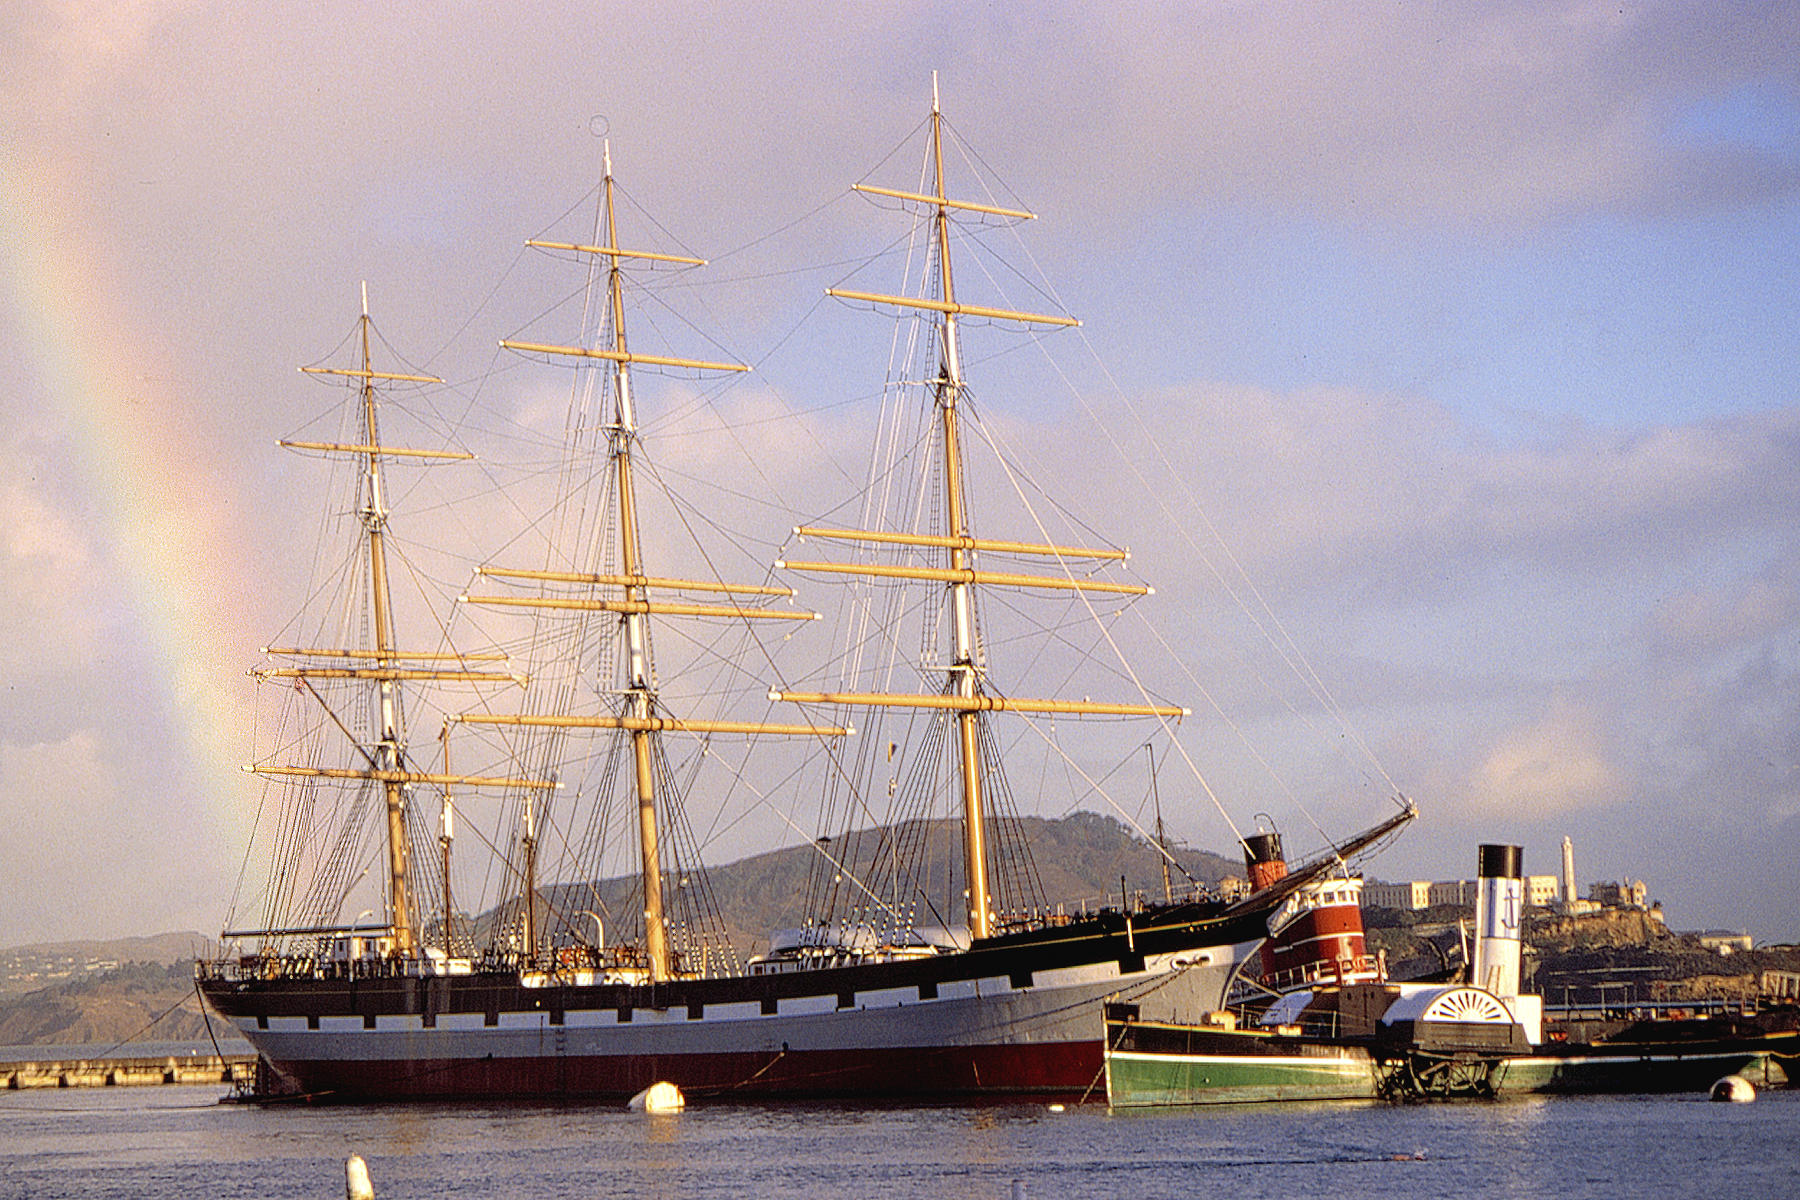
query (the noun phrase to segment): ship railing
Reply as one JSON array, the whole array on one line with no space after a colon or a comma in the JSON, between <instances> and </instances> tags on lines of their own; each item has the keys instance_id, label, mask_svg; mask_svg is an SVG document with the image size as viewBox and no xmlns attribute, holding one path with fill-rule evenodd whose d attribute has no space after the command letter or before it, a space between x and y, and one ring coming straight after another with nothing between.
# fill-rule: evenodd
<instances>
[{"instance_id":1,"label":"ship railing","mask_svg":"<svg viewBox=\"0 0 1800 1200\"><path fill-rule=\"evenodd\" d=\"M857 964L866 960L861 953L827 950L820 948L806 948L805 952L785 952L751 957L749 964L750 974L757 975L804 972Z\"/></svg>"},{"instance_id":2,"label":"ship railing","mask_svg":"<svg viewBox=\"0 0 1800 1200\"><path fill-rule=\"evenodd\" d=\"M337 964L326 963L311 955L270 955L250 954L231 959L197 963L197 973L200 978L211 978L234 982L298 978L329 978L329 969Z\"/></svg>"},{"instance_id":3,"label":"ship railing","mask_svg":"<svg viewBox=\"0 0 1800 1200\"><path fill-rule=\"evenodd\" d=\"M1192 904L1216 903L1225 898L1217 890L1201 883L1173 889L1167 901L1160 894L1161 888L1152 889L1138 888L1124 894L1117 892L1107 895L1093 895L1056 903L1039 918L1039 925L1065 925L1105 913L1137 913Z\"/></svg>"},{"instance_id":4,"label":"ship railing","mask_svg":"<svg viewBox=\"0 0 1800 1200\"><path fill-rule=\"evenodd\" d=\"M197 978L213 978L236 982L285 979L347 980L469 974L478 968L474 959L438 957L406 958L395 956L348 959L308 953L242 955L236 958L197 962L196 967Z\"/></svg>"},{"instance_id":5,"label":"ship railing","mask_svg":"<svg viewBox=\"0 0 1800 1200\"><path fill-rule=\"evenodd\" d=\"M562 972L585 971L603 971L611 969L643 969L648 967L648 953L639 945L628 943L601 948L585 943L572 943L552 948L551 956L555 969ZM682 952L675 951L672 955L679 964Z\"/></svg>"},{"instance_id":6,"label":"ship railing","mask_svg":"<svg viewBox=\"0 0 1800 1200\"><path fill-rule=\"evenodd\" d=\"M1544 1017L1565 1020L1649 1019L1673 1020L1695 1017L1727 1015L1753 1015L1757 1010L1756 1002L1716 996L1674 1001L1634 1000L1619 1002L1544 1004Z\"/></svg>"},{"instance_id":7,"label":"ship railing","mask_svg":"<svg viewBox=\"0 0 1800 1200\"><path fill-rule=\"evenodd\" d=\"M1286 1036L1298 1036L1312 1038L1335 1038L1340 1032L1340 1015L1337 1011L1303 1012L1297 1022L1276 1026L1263 1025L1263 1019L1270 1006L1265 1002L1248 1002L1229 1006L1226 1010L1234 1015L1240 1028L1260 1030Z\"/></svg>"},{"instance_id":8,"label":"ship railing","mask_svg":"<svg viewBox=\"0 0 1800 1200\"><path fill-rule=\"evenodd\" d=\"M942 952L939 948L929 945L882 945L872 948L853 948L827 944L785 948L781 951L753 956L748 962L749 974L758 975L809 971L868 964L907 961L933 957Z\"/></svg>"},{"instance_id":9,"label":"ship railing","mask_svg":"<svg viewBox=\"0 0 1800 1200\"><path fill-rule=\"evenodd\" d=\"M1277 992L1290 991L1302 987L1320 984L1332 985L1373 980L1380 976L1376 960L1372 956L1362 955L1334 962L1309 962L1298 967L1288 968L1261 977L1263 984Z\"/></svg>"},{"instance_id":10,"label":"ship railing","mask_svg":"<svg viewBox=\"0 0 1800 1200\"><path fill-rule=\"evenodd\" d=\"M1264 1025L1263 1020L1268 1008L1267 1004L1253 1002L1233 1005L1226 1010L1236 1017L1239 1028L1275 1034L1281 1036L1326 1039L1339 1037L1341 1030L1340 1014L1334 1010L1319 1012L1302 1012L1297 1021L1280 1025Z\"/></svg>"},{"instance_id":11,"label":"ship railing","mask_svg":"<svg viewBox=\"0 0 1800 1200\"><path fill-rule=\"evenodd\" d=\"M1121 907L1121 896L1106 897L1092 896L1043 908L995 914L995 927L998 933L1007 934L1063 927L1104 914L1143 913L1218 900L1217 896L1203 888L1191 888L1175 893L1166 901L1141 888L1130 895L1128 907Z\"/></svg>"}]
</instances>

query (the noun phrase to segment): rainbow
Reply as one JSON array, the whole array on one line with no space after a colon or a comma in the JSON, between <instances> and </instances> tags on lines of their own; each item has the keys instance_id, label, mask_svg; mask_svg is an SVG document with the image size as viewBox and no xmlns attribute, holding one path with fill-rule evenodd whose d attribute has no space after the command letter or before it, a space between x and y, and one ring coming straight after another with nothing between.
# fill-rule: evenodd
<instances>
[{"instance_id":1,"label":"rainbow","mask_svg":"<svg viewBox=\"0 0 1800 1200\"><path fill-rule=\"evenodd\" d=\"M155 806L154 826L175 832L173 840L198 856L223 851L229 863L248 837L252 804L238 767L250 743L247 686L237 665L256 641L233 630L245 618L228 567L242 540L226 523L232 487L217 461L209 461L203 412L173 381L184 376L161 355L161 342L138 312L127 310L113 281L130 277L108 261L109 237L97 235L73 198L82 194L76 175L64 164L19 152L0 165L0 284L26 370L23 392L8 406L18 413L37 411L48 437L68 446L67 460L93 506L85 520L96 562L113 576L103 590L121 597L143 639L142 655L122 656L122 664L147 663L153 677L122 691L160 694L173 717L178 746L112 747L119 804ZM105 669L111 651L94 646L95 669ZM156 722L145 722L146 736L156 737ZM173 775L162 774L164 763L179 764Z\"/></svg>"}]
</instances>

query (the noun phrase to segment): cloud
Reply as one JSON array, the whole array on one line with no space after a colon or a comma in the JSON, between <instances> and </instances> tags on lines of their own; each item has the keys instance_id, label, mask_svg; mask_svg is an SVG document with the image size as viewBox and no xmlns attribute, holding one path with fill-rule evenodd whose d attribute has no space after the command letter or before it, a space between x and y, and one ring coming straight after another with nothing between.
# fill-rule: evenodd
<instances>
[{"instance_id":1,"label":"cloud","mask_svg":"<svg viewBox=\"0 0 1800 1200\"><path fill-rule=\"evenodd\" d=\"M1666 598L1656 609L1649 632L1651 648L1661 653L1684 655L1716 651L1759 640L1794 626L1800 619L1800 580L1795 579L1796 564L1790 559L1732 589L1690 586Z\"/></svg>"},{"instance_id":2,"label":"cloud","mask_svg":"<svg viewBox=\"0 0 1800 1200\"><path fill-rule=\"evenodd\" d=\"M9 7L11 35L3 40L13 67L5 77L30 89L40 118L66 118L80 113L95 101L95 93L139 67L155 27L176 13L200 7L191 0L81 0L71 3L27 2Z\"/></svg>"},{"instance_id":3,"label":"cloud","mask_svg":"<svg viewBox=\"0 0 1800 1200\"><path fill-rule=\"evenodd\" d=\"M1545 427L1529 443L1503 444L1438 405L1406 396L1339 389L1309 389L1286 393L1246 387L1195 385L1153 393L1138 404L1128 438L1161 458L1146 470L1160 493L1171 496L1172 519L1164 530L1207 550L1205 528L1216 528L1251 573L1284 589L1338 589L1354 578L1360 586L1449 603L1471 586L1504 586L1498 575L1549 571L1577 583L1617 575L1667 574L1674 565L1755 539L1786 538L1778 515L1800 502L1800 409L1614 432L1567 421ZM1188 504L1206 515L1204 525L1178 513Z\"/></svg>"},{"instance_id":4,"label":"cloud","mask_svg":"<svg viewBox=\"0 0 1800 1200\"><path fill-rule=\"evenodd\" d=\"M105 631L117 620L104 584L105 556L95 546L85 507L59 480L60 471L51 460L58 445L27 438L15 429L0 446L8 466L0 478L0 594L8 617L0 631L0 666L11 679L29 678L44 686L58 674L93 664L104 646Z\"/></svg>"},{"instance_id":5,"label":"cloud","mask_svg":"<svg viewBox=\"0 0 1800 1200\"><path fill-rule=\"evenodd\" d=\"M1479 764L1465 792L1470 803L1491 818L1501 816L1513 821L1528 820L1616 802L1624 798L1617 756L1610 749L1601 714L1588 707L1559 697L1545 714L1528 726L1510 731L1497 742Z\"/></svg>"},{"instance_id":6,"label":"cloud","mask_svg":"<svg viewBox=\"0 0 1800 1200\"><path fill-rule=\"evenodd\" d=\"M1794 794L1791 779L1747 763L1800 760L1781 731L1796 727L1800 673L1800 544L1789 520L1800 478L1792 451L1800 411L1783 410L1622 432L1557 421L1517 444L1499 442L1438 405L1407 397L1328 388L1293 391L1195 384L1101 405L1125 446L1142 448L1136 471L1083 472L1103 434L1008 418L1007 444L1029 448L1039 478L1085 479L1084 516L1105 532L1128 521L1136 568L1159 587L1148 617L1167 652L1148 664L1161 693L1193 702L1197 686L1262 747L1267 769L1234 766L1225 742L1204 757L1239 795L1269 803L1290 790L1309 805L1331 805L1379 778L1352 746L1366 737L1393 784L1423 800L1437 829L1541 833L1593 813L1632 823L1682 815L1699 792L1734 826L1776 829ZM1341 712L1350 733L1335 756L1318 746ZM1215 722L1197 703L1196 737Z\"/></svg>"},{"instance_id":7,"label":"cloud","mask_svg":"<svg viewBox=\"0 0 1800 1200\"><path fill-rule=\"evenodd\" d=\"M0 944L72 938L119 936L173 928L205 928L217 919L221 904L217 864L242 851L223 842L238 832L205 826L188 796L164 797L165 782L180 775L165 763L145 763L134 737L156 734L152 728L129 731L122 739L98 728L84 727L45 740L0 739L0 856L7 864L7 911L0 925Z\"/></svg>"},{"instance_id":8,"label":"cloud","mask_svg":"<svg viewBox=\"0 0 1800 1200\"><path fill-rule=\"evenodd\" d=\"M26 563L39 570L47 569L61 575L79 574L92 566L92 555L88 540L63 513L55 509L30 488L25 477L13 476L5 480L6 494L0 504L4 511L4 528L0 541L10 559L25 560L6 573L10 580L36 572L24 569Z\"/></svg>"},{"instance_id":9,"label":"cloud","mask_svg":"<svg viewBox=\"0 0 1800 1200\"><path fill-rule=\"evenodd\" d=\"M775 5L722 14L705 5L655 3L597 34L588 5L540 5L528 29L496 12L437 21L430 6L286 13L278 36L255 9L176 1L33 7L19 20L36 35L11 39L14 113L57 113L33 138L102 139L133 180L159 179L161 195L199 202L221 161L243 176L282 181L269 214L304 244L319 224L360 214L371 229L440 248L502 210L509 175L592 179L597 164L589 120L603 114L627 178L653 189L666 180L732 180L744 231L767 232L754 215L783 197L824 194L919 120L926 106L930 66L941 67L946 110L978 147L1004 128L1013 176L1046 181L1040 201L1065 211L1100 206L1128 219L1172 202L1240 205L1361 223L1378 219L1531 222L1585 211L1681 205L1701 209L1795 188L1781 145L1736 142L1729 171L1719 149L1682 136L1693 107L1759 79L1792 86L1800 19L1791 6L1623 5L1554 0L1430 8L1060 3L1022 14L889 3ZM688 187L666 189L679 228L710 234L732 209ZM139 145L110 135L149 115L159 136ZM561 49L605 37L605 69ZM452 127L440 116L464 95L483 100ZM878 133L841 117L847 106L879 122ZM680 221L697 203L713 211L704 221ZM703 62L710 87L688 85Z\"/></svg>"},{"instance_id":10,"label":"cloud","mask_svg":"<svg viewBox=\"0 0 1800 1200\"><path fill-rule=\"evenodd\" d=\"M1687 209L1733 202L1747 188L1766 195L1779 155L1738 153L1745 169L1720 173L1717 160L1672 143L1668 131L1690 104L1724 93L1746 78L1796 79L1793 63L1778 47L1793 44L1800 21L1789 5L1723 11L1708 3L1617 5L1570 0L1370 9L1253 3L1209 6L1131 6L1063 13L1052 34L1025 52L1049 66L1045 78L1083 81L1059 102L1029 97L1046 115L1039 128L1062 145L1076 141L1106 160L1107 171L1087 183L1107 193L1121 180L1155 181L1164 197L1185 196L1363 221L1387 218L1534 222L1583 210L1664 207L1678 197ZM1778 186L1791 194L1796 181L1790 164Z\"/></svg>"},{"instance_id":11,"label":"cloud","mask_svg":"<svg viewBox=\"0 0 1800 1200\"><path fill-rule=\"evenodd\" d=\"M78 730L56 741L39 743L0 741L0 853L8 864L8 911L2 937L24 930L41 931L46 939L74 935L91 926L94 913L105 913L109 923L128 910L132 899L101 882L121 878L120 866L134 852L133 840L121 822L122 800L116 764L106 760L100 739L93 730ZM71 880L93 881L101 894L76 895ZM95 872L99 859L109 860L109 871Z\"/></svg>"}]
</instances>

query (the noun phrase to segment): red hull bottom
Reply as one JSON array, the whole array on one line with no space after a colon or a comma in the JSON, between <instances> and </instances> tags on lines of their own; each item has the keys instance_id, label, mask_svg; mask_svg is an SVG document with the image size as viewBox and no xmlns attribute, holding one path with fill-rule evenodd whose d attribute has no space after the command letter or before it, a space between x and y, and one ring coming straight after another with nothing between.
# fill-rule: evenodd
<instances>
[{"instance_id":1,"label":"red hull bottom","mask_svg":"<svg viewBox=\"0 0 1800 1200\"><path fill-rule=\"evenodd\" d=\"M281 1077L273 1092L325 1102L466 1098L543 1100L628 1097L661 1080L676 1083L690 1099L722 1101L768 1097L842 1097L967 1098L996 1095L1019 1097L1080 1095L1095 1087L1102 1071L1102 1043L1095 1041L996 1046L582 1057L487 1058L462 1060L342 1061L275 1064Z\"/></svg>"}]
</instances>

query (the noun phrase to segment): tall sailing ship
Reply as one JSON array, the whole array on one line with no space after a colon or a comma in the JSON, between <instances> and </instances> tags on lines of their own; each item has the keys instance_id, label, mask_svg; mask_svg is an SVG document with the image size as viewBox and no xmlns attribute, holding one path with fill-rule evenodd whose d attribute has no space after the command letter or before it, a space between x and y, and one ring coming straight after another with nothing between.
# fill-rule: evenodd
<instances>
[{"instance_id":1,"label":"tall sailing ship","mask_svg":"<svg viewBox=\"0 0 1800 1200\"><path fill-rule=\"evenodd\" d=\"M899 622L923 622L922 688L769 686L769 700L822 718L788 723L695 714L692 695L663 688L652 635L683 622L752 626L803 618L786 586L660 575L650 556L668 531L645 529L645 465L633 368L712 374L740 365L633 350L626 336L630 271L701 266L699 259L621 247L609 151L591 240L532 243L589 266L593 315L575 346L514 339L503 344L525 356L576 363L601 419L569 421L595 459L566 473L582 500L558 511L573 548L536 566L484 565L466 605L512 616L531 630L498 666L479 655L402 649L389 594L385 473L392 464L461 454L384 445L378 418L383 387L424 385L430 377L375 369L365 302L359 366L330 370L354 383L359 431L348 440L297 444L356 466L361 607L341 650L288 646L262 674L311 711L311 732L250 768L285 787L275 875L252 926L225 933L234 954L200 966L202 991L260 1052L258 1095L347 1100L626 1096L665 1079L697 1097L1055 1095L1090 1090L1102 1068L1103 1006L1128 1002L1147 1018L1189 1020L1221 1005L1227 986L1289 896L1411 819L1410 807L1243 900L1206 895L1065 911L1035 886L991 723L1010 714L1174 720L1185 710L1152 700L1026 699L996 686L983 636L981 596L1009 589L1128 599L1149 589L1106 577L1124 551L977 535L964 473L967 405L960 323L1073 324L1070 318L964 304L951 272L953 221L1027 219L1030 213L952 198L945 189L944 122L933 94L925 183L917 192L859 184L857 189L921 217L924 284L909 296L831 288L850 304L901 311L925 329L914 418L930 457L906 519L894 504L872 504L870 528L804 525L794 535L846 557L776 563L780 570L924 592L922 605L863 605L848 644L900 643ZM814 742L828 804L839 814L867 814L891 797L895 825L816 843L818 914L743 963L718 925L669 746L740 737ZM518 835L492 840L511 899L479 921L457 913L452 854L459 814L492 796ZM541 879L540 834L584 826L595 846L620 829L635 843L636 881L629 904L604 904L592 879ZM415 753L406 730L407 703L427 688L456 695L435 748ZM931 855L930 798L950 798L961 848L948 864ZM452 770L452 745L505 745L508 765L490 772ZM380 900L351 920L358 865L365 858L385 880ZM614 800L608 817L564 811ZM889 717L918 743L886 736Z\"/></svg>"}]
</instances>

